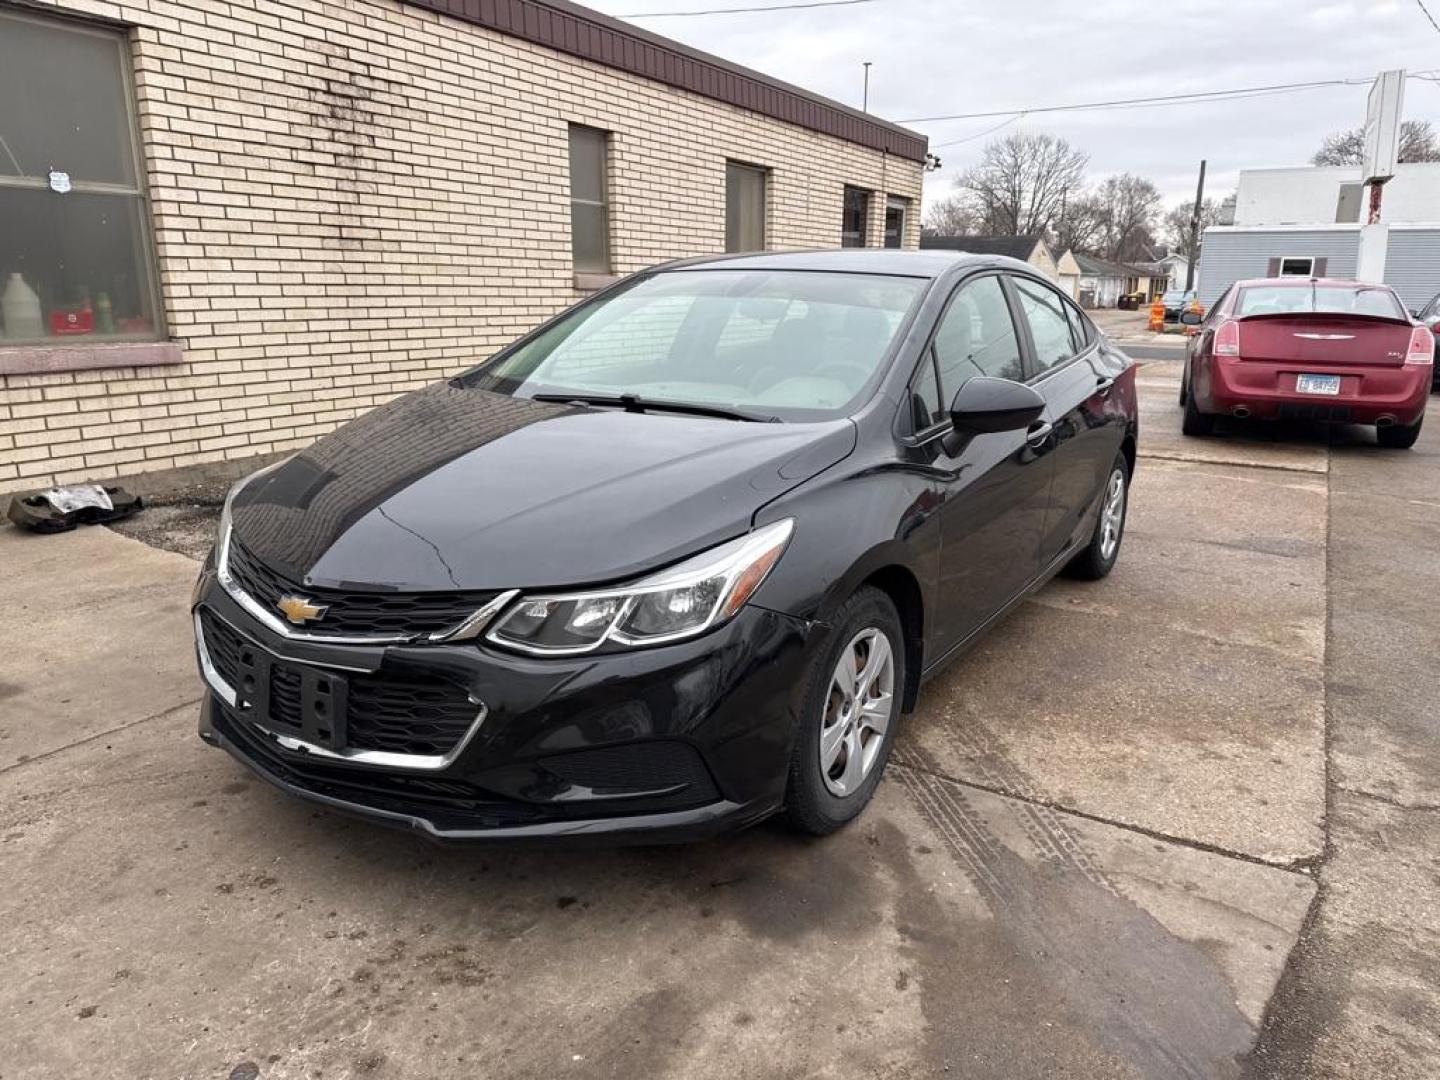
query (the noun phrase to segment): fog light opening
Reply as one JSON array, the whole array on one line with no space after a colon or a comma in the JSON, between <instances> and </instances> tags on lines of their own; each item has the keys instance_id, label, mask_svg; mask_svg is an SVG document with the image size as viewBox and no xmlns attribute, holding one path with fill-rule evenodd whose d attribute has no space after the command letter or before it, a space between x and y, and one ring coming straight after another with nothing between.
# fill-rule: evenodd
<instances>
[{"instance_id":1,"label":"fog light opening","mask_svg":"<svg viewBox=\"0 0 1440 1080\"><path fill-rule=\"evenodd\" d=\"M1242 406L1237 406L1232 409L1232 414L1235 418L1244 419L1250 417L1250 411L1247 406L1240 405Z\"/></svg>"},{"instance_id":2,"label":"fog light opening","mask_svg":"<svg viewBox=\"0 0 1440 1080\"><path fill-rule=\"evenodd\" d=\"M1385 428L1394 425L1397 421L1395 417L1391 415L1383 415L1377 419L1376 424L1378 428Z\"/></svg>"}]
</instances>

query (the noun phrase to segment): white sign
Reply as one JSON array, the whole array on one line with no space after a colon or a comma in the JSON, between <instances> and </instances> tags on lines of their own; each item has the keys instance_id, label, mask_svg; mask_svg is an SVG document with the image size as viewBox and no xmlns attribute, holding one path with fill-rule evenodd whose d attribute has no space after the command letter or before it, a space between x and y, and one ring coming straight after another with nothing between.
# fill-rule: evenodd
<instances>
[{"instance_id":1,"label":"white sign","mask_svg":"<svg viewBox=\"0 0 1440 1080\"><path fill-rule=\"evenodd\" d=\"M1369 94L1364 135L1363 178L1365 182L1384 181L1393 176L1397 162L1401 112L1405 82L1405 70L1399 69L1380 73L1375 81Z\"/></svg>"},{"instance_id":2,"label":"white sign","mask_svg":"<svg viewBox=\"0 0 1440 1080\"><path fill-rule=\"evenodd\" d=\"M70 175L66 172L60 171L51 171L48 176L49 188L59 194L65 194L71 192L72 186Z\"/></svg>"}]
</instances>

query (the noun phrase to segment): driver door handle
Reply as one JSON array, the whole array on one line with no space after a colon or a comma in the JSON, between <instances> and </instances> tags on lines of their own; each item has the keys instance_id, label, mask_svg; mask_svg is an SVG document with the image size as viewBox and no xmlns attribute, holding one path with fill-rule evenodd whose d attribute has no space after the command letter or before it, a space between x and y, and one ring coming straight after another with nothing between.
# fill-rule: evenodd
<instances>
[{"instance_id":1,"label":"driver door handle","mask_svg":"<svg viewBox=\"0 0 1440 1080\"><path fill-rule=\"evenodd\" d=\"M1026 440L1032 447L1040 445L1049 437L1053 430L1053 424L1048 421L1039 421L1028 429L1026 435Z\"/></svg>"},{"instance_id":2,"label":"driver door handle","mask_svg":"<svg viewBox=\"0 0 1440 1080\"><path fill-rule=\"evenodd\" d=\"M1104 393L1109 391L1116 381L1114 377L1104 376L1097 377L1096 393Z\"/></svg>"}]
</instances>

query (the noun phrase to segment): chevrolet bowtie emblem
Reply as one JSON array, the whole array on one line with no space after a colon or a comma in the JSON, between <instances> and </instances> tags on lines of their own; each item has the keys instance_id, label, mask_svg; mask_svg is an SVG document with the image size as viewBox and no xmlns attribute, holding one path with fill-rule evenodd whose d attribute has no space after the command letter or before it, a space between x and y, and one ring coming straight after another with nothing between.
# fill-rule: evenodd
<instances>
[{"instance_id":1,"label":"chevrolet bowtie emblem","mask_svg":"<svg viewBox=\"0 0 1440 1080\"><path fill-rule=\"evenodd\" d=\"M275 605L285 616L290 623L299 625L318 620L324 615L328 607L324 605L318 605L303 597L292 595L281 596Z\"/></svg>"}]
</instances>

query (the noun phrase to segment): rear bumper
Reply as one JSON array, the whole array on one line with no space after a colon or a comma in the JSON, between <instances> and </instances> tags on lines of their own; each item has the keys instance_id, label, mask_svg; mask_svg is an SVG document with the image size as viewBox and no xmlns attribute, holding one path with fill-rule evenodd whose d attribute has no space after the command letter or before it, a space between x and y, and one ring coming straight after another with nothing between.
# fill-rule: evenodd
<instances>
[{"instance_id":1,"label":"rear bumper","mask_svg":"<svg viewBox=\"0 0 1440 1080\"><path fill-rule=\"evenodd\" d=\"M1308 368L1289 362L1270 362L1220 357L1211 359L1205 372L1197 372L1194 383L1197 407L1204 413L1248 415L1260 419L1294 418L1365 424L1383 423L1414 424L1423 416L1432 384L1432 366L1409 364L1391 367L1370 367L1355 365ZM1297 378L1302 373L1340 376L1341 386L1338 396L1297 393Z\"/></svg>"}]
</instances>

